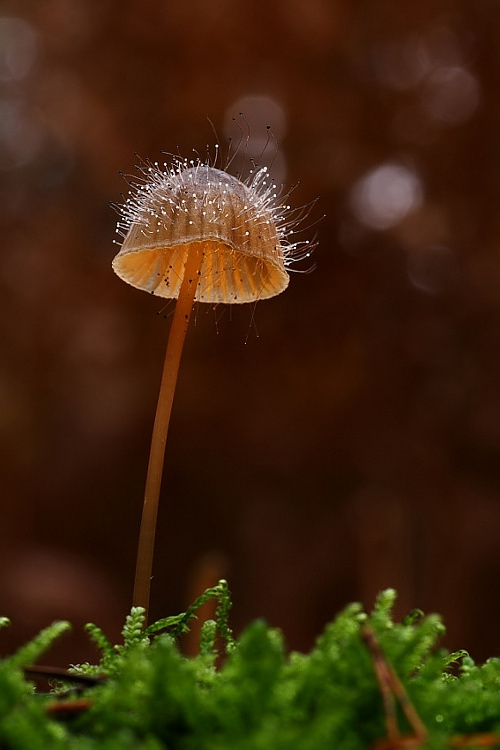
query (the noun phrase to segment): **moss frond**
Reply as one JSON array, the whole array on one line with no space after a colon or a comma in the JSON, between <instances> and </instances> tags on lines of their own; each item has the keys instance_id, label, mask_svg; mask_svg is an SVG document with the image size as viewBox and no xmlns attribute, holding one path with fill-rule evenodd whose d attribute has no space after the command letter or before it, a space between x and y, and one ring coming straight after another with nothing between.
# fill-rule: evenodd
<instances>
[{"instance_id":1,"label":"moss frond","mask_svg":"<svg viewBox=\"0 0 500 750\"><path fill-rule=\"evenodd\" d=\"M186 611L186 612L176 616L163 619L151 624L145 631L146 635L158 633L169 629L174 638L189 631L189 622L196 617L196 611L211 599L217 599L215 618L217 632L223 639L227 654L231 651L234 645L234 639L229 624L229 614L232 604L227 582L222 578L215 586L208 589L200 595Z\"/></svg>"},{"instance_id":2,"label":"moss frond","mask_svg":"<svg viewBox=\"0 0 500 750\"><path fill-rule=\"evenodd\" d=\"M9 750L35 750L49 747L58 750L254 750L319 750L329 747L345 750L366 750L387 740L387 704L392 702L397 731L420 747L442 749L452 746L472 746L471 735L479 746L500 746L500 659L491 659L479 666L462 650L447 655L438 645L444 629L439 617L418 612L397 623L393 617L394 591L382 592L369 616L358 603L348 606L326 628L309 654L288 653L281 632L258 620L252 624L235 641L227 623L230 600L225 581L200 596L186 612L144 628L144 611L135 607L125 621L122 644L113 646L97 626L86 628L103 655L98 665L79 665L80 674L106 676L81 693L66 698L66 710L76 712L70 722L57 720L61 696L37 696L24 677L21 665L51 639L47 630L35 639L32 652L24 647L12 658L0 663L0 747ZM198 608L214 595L218 602L216 619L202 624L199 655L189 659L182 654L177 637L188 627ZM216 643L223 636L228 654L219 660ZM409 707L423 729L418 737Z\"/></svg>"}]
</instances>

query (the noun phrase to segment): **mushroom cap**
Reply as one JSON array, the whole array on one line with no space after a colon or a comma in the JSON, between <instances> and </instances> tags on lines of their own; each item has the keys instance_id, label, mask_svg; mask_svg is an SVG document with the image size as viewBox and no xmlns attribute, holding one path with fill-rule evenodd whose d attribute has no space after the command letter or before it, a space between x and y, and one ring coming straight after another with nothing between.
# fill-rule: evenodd
<instances>
[{"instance_id":1,"label":"mushroom cap","mask_svg":"<svg viewBox=\"0 0 500 750\"><path fill-rule=\"evenodd\" d=\"M251 182L246 183L217 168L202 163L189 167L181 165L166 172L150 166L146 173L147 179L136 188L123 207L123 223L117 225L126 231L120 251L113 260L113 269L120 278L135 287L164 298L177 298L182 280L186 257L195 244L203 243L203 256L195 299L206 303L242 303L273 297L288 286L289 276L285 268L285 255L277 217L280 209L276 204L275 186L268 182L265 169L259 170Z\"/></svg>"}]
</instances>

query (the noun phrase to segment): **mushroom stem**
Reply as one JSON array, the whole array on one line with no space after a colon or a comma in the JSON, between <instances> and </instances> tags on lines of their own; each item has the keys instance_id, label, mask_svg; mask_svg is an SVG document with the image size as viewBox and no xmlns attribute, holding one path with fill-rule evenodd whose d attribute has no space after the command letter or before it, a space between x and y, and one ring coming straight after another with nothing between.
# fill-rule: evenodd
<instances>
[{"instance_id":1,"label":"mushroom stem","mask_svg":"<svg viewBox=\"0 0 500 750\"><path fill-rule=\"evenodd\" d=\"M133 605L145 607L147 619L148 614L156 526L167 435L182 351L196 292L203 256L204 242L195 242L188 245L184 267L184 273L169 334L162 377L153 429L138 547L133 600Z\"/></svg>"}]
</instances>

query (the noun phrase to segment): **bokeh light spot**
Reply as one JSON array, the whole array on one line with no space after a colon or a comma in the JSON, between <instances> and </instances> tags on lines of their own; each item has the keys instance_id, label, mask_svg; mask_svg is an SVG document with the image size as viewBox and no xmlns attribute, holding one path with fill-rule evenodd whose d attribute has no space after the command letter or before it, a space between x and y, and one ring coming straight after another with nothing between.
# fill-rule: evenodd
<instances>
[{"instance_id":1,"label":"bokeh light spot","mask_svg":"<svg viewBox=\"0 0 500 750\"><path fill-rule=\"evenodd\" d=\"M422 94L422 105L426 113L433 119L439 122L450 124L458 124L470 118L478 106L480 95L479 83L475 77L463 67L459 66L439 67L429 75L425 83Z\"/></svg>"},{"instance_id":2,"label":"bokeh light spot","mask_svg":"<svg viewBox=\"0 0 500 750\"><path fill-rule=\"evenodd\" d=\"M373 62L375 73L382 84L397 90L405 90L417 86L430 69L432 65L432 61L426 47L418 35L413 35L409 38L402 41L387 42L378 44L373 52Z\"/></svg>"},{"instance_id":3,"label":"bokeh light spot","mask_svg":"<svg viewBox=\"0 0 500 750\"><path fill-rule=\"evenodd\" d=\"M38 44L37 35L33 27L23 20L16 17L0 17L0 82L5 83L21 80L28 74L36 58Z\"/></svg>"},{"instance_id":4,"label":"bokeh light spot","mask_svg":"<svg viewBox=\"0 0 500 750\"><path fill-rule=\"evenodd\" d=\"M361 223L371 228L381 230L390 228L398 224L410 213L416 211L423 203L423 191L421 181L414 171L402 165L395 163L386 163L368 173L355 183L351 191L350 198L351 209Z\"/></svg>"}]
</instances>

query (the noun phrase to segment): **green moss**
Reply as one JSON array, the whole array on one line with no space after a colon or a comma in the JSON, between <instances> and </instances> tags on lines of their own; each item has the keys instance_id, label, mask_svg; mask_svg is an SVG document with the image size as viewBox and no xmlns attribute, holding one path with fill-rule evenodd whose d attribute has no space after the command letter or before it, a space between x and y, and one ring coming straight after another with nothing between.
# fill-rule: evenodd
<instances>
[{"instance_id":1,"label":"green moss","mask_svg":"<svg viewBox=\"0 0 500 750\"><path fill-rule=\"evenodd\" d=\"M500 732L500 660L493 658L480 667L463 651L450 654L436 648L444 629L438 616L414 612L399 624L391 619L395 594L391 589L381 594L370 616L357 604L348 606L324 631L309 654L287 653L281 633L260 621L253 622L235 642L228 625L230 598L224 581L200 597L187 612L144 627L144 610L134 607L124 624L122 644L113 645L95 624L86 628L102 653L99 664L73 667L72 673L105 677L81 693L39 695L26 678L22 667L33 661L68 626L62 622L52 625L14 655L0 663L0 748L7 750L50 748L65 750L127 750L320 750L327 748L358 750L369 748L388 734L379 674L397 675L386 687L386 697L392 695L398 731L409 734L413 729L403 702L409 703L425 726L429 737L418 746L444 749L452 736ZM185 631L199 606L212 596L218 599L217 617L202 626L199 656L189 659L181 655L177 637ZM72 716L64 719L53 711L53 705L67 702ZM87 701L79 711L81 698Z\"/></svg>"}]
</instances>

